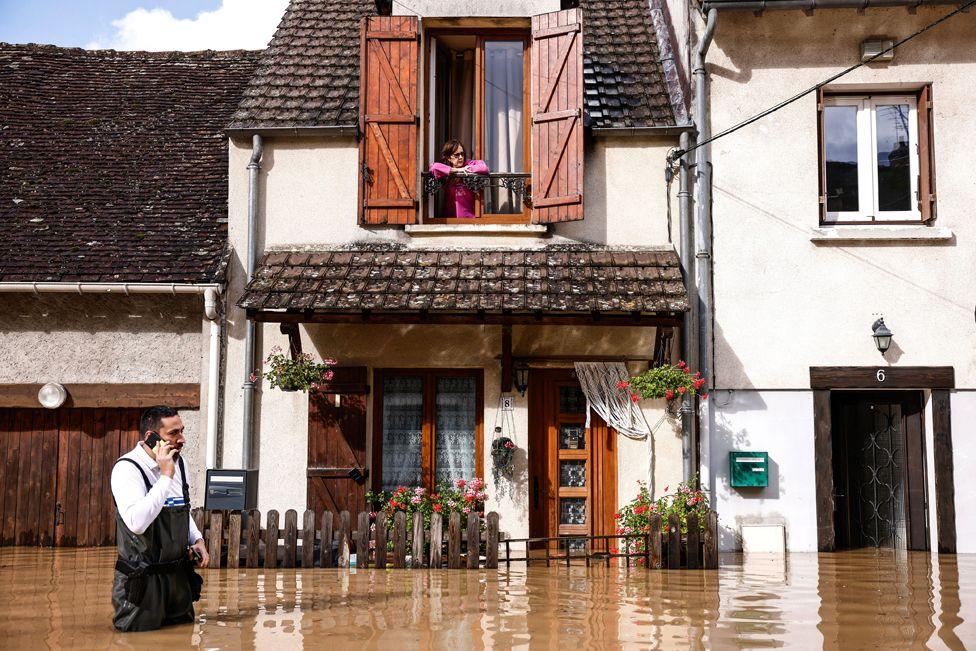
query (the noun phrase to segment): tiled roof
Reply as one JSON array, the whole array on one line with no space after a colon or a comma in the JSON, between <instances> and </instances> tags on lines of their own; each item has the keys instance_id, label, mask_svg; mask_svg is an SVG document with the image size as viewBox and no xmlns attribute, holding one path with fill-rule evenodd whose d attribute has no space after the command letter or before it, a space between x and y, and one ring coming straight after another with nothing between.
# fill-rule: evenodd
<instances>
[{"instance_id":1,"label":"tiled roof","mask_svg":"<svg viewBox=\"0 0 976 651\"><path fill-rule=\"evenodd\" d=\"M319 251L280 251L267 253L238 306L258 310L292 310L334 313L375 312L490 312L569 314L579 313L638 314L685 311L688 306L677 257L673 250L582 246L554 246L530 250L468 249L409 249L381 244Z\"/></svg>"},{"instance_id":2,"label":"tiled roof","mask_svg":"<svg viewBox=\"0 0 976 651\"><path fill-rule=\"evenodd\" d=\"M361 17L375 12L373 0L292 0L250 83L229 127L233 129L288 127L354 126L357 122L359 82L359 24ZM675 120L659 52L648 0L581 0L584 25L584 79L585 105L590 126L597 127L671 126ZM471 0L443 0L447 2L467 2Z\"/></svg>"},{"instance_id":3,"label":"tiled roof","mask_svg":"<svg viewBox=\"0 0 976 651\"><path fill-rule=\"evenodd\" d=\"M218 276L227 240L227 143L222 131L254 69L257 52L165 53L90 51L49 46L0 44L0 282L209 282Z\"/></svg>"}]
</instances>

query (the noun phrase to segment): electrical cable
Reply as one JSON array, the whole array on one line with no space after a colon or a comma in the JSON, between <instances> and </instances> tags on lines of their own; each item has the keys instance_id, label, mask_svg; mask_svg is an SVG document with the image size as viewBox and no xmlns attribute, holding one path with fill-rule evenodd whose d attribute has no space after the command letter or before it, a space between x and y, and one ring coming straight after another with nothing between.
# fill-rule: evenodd
<instances>
[{"instance_id":1,"label":"electrical cable","mask_svg":"<svg viewBox=\"0 0 976 651\"><path fill-rule=\"evenodd\" d=\"M951 12L911 34L894 43L889 47L866 59L773 106L698 143L685 150L676 149L667 156L669 164L681 157L723 137L731 134L781 109L828 84L873 61L960 13L976 5L976 0L969 0Z\"/></svg>"}]
</instances>

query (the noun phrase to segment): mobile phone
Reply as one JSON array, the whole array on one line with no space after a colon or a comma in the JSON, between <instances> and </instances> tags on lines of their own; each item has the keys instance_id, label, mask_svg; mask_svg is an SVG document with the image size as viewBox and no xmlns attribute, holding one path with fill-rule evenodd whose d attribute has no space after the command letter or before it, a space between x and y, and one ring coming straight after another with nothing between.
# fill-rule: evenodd
<instances>
[{"instance_id":1,"label":"mobile phone","mask_svg":"<svg viewBox=\"0 0 976 651\"><path fill-rule=\"evenodd\" d=\"M154 449L157 444L158 443L163 440L159 433L152 431L147 439L146 444L150 449ZM180 451L176 450L173 456L174 459L178 457Z\"/></svg>"}]
</instances>

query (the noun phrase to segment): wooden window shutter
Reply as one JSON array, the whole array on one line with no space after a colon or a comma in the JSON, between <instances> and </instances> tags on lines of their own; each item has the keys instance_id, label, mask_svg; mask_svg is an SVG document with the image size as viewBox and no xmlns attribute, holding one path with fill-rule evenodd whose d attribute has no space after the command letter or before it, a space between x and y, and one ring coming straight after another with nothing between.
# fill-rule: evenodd
<instances>
[{"instance_id":1,"label":"wooden window shutter","mask_svg":"<svg viewBox=\"0 0 976 651\"><path fill-rule=\"evenodd\" d=\"M419 20L414 16L371 16L363 19L361 26L360 116L359 223L364 224L411 224L416 222L418 212L417 179L419 113L418 87L419 71Z\"/></svg>"},{"instance_id":2,"label":"wooden window shutter","mask_svg":"<svg viewBox=\"0 0 976 651\"><path fill-rule=\"evenodd\" d=\"M536 224L583 220L584 155L583 148L583 39L581 10L577 8L539 15L532 17L531 88L532 122L531 133L532 159L532 222Z\"/></svg>"},{"instance_id":3,"label":"wooden window shutter","mask_svg":"<svg viewBox=\"0 0 976 651\"><path fill-rule=\"evenodd\" d=\"M936 219L936 199L934 153L933 129L932 124L932 93L930 85L926 85L920 91L917 99L919 164L918 205L922 220L927 222Z\"/></svg>"},{"instance_id":4,"label":"wooden window shutter","mask_svg":"<svg viewBox=\"0 0 976 651\"><path fill-rule=\"evenodd\" d=\"M820 224L826 223L827 213L826 188L826 167L825 154L826 144L825 140L826 136L824 126L825 104L824 90L821 86L817 91L817 136L818 158L818 175L819 189L818 193Z\"/></svg>"}]
</instances>

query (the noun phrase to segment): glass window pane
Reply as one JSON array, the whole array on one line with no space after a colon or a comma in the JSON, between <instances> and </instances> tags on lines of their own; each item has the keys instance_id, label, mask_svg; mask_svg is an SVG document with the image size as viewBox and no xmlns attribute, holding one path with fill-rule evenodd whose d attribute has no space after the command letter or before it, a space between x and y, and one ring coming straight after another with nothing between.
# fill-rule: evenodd
<instances>
[{"instance_id":1,"label":"glass window pane","mask_svg":"<svg viewBox=\"0 0 976 651\"><path fill-rule=\"evenodd\" d=\"M585 449L585 427L582 425L562 424L560 426L559 449Z\"/></svg>"},{"instance_id":2,"label":"glass window pane","mask_svg":"<svg viewBox=\"0 0 976 651\"><path fill-rule=\"evenodd\" d=\"M492 173L523 172L523 100L524 96L523 63L523 42L503 41L487 41L485 45L485 161ZM522 201L516 194L503 188L493 187L486 192L486 212L494 214L518 214L522 212Z\"/></svg>"},{"instance_id":3,"label":"glass window pane","mask_svg":"<svg viewBox=\"0 0 976 651\"><path fill-rule=\"evenodd\" d=\"M586 525L586 498L560 498L560 524L569 525Z\"/></svg>"},{"instance_id":4,"label":"glass window pane","mask_svg":"<svg viewBox=\"0 0 976 651\"><path fill-rule=\"evenodd\" d=\"M878 207L880 211L905 211L912 210L911 191L909 116L909 106L905 104L896 105L877 105L875 111L876 121L878 176Z\"/></svg>"},{"instance_id":5,"label":"glass window pane","mask_svg":"<svg viewBox=\"0 0 976 651\"><path fill-rule=\"evenodd\" d=\"M469 479L475 476L475 441L477 417L476 410L476 378L469 377L438 377L436 383L435 482L450 481L462 478Z\"/></svg>"},{"instance_id":6,"label":"glass window pane","mask_svg":"<svg viewBox=\"0 0 976 651\"><path fill-rule=\"evenodd\" d=\"M560 487L586 487L586 460L560 460Z\"/></svg>"},{"instance_id":7,"label":"glass window pane","mask_svg":"<svg viewBox=\"0 0 976 651\"><path fill-rule=\"evenodd\" d=\"M825 106L824 113L825 157L826 165L826 199L828 212L855 212L859 210L858 182L857 106Z\"/></svg>"},{"instance_id":8,"label":"glass window pane","mask_svg":"<svg viewBox=\"0 0 976 651\"><path fill-rule=\"evenodd\" d=\"M559 389L559 413L575 414L584 413L586 408L586 397L582 390L579 386L561 386Z\"/></svg>"},{"instance_id":9,"label":"glass window pane","mask_svg":"<svg viewBox=\"0 0 976 651\"><path fill-rule=\"evenodd\" d=\"M382 459L382 490L387 491L393 490L400 486L418 486L421 482L423 379L418 376L386 376L383 382L382 422L383 426Z\"/></svg>"}]
</instances>

